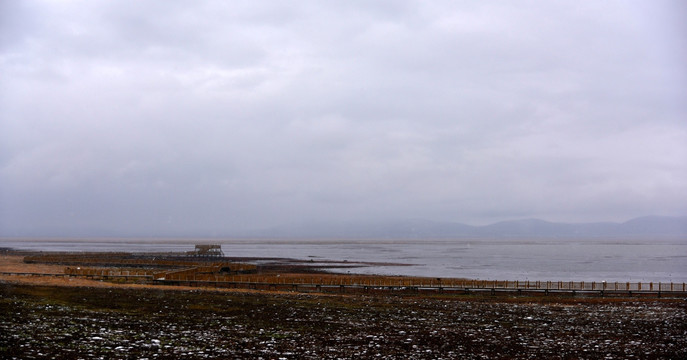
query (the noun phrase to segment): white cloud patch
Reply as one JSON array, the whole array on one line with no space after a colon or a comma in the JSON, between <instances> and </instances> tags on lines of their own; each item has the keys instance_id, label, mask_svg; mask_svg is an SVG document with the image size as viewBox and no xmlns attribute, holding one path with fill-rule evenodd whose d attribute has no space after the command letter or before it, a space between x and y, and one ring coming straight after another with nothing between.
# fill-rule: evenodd
<instances>
[{"instance_id":1,"label":"white cloud patch","mask_svg":"<svg viewBox=\"0 0 687 360\"><path fill-rule=\"evenodd\" d=\"M144 233L229 233L233 230L308 220L418 218L482 223L526 216L565 221L620 220L647 214L681 215L687 212L687 130L685 122L687 89L685 7L681 2L587 2L536 4L525 2L456 3L450 2L208 2L201 4L166 2L61 2L3 2L0 14L0 226L10 234L33 228L93 228Z\"/></svg>"}]
</instances>

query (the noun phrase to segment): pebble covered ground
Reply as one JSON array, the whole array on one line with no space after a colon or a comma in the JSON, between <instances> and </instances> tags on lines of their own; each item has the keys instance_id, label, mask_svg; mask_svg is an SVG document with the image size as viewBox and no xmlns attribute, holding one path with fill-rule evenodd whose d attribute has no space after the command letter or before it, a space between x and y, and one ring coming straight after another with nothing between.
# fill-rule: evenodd
<instances>
[{"instance_id":1,"label":"pebble covered ground","mask_svg":"<svg viewBox=\"0 0 687 360\"><path fill-rule=\"evenodd\" d=\"M206 291L33 286L0 282L0 359L214 359L233 358L262 359L522 359L687 359L687 302L683 299L635 299L523 298L456 295L443 297L429 296L347 296L257 292L241 293Z\"/></svg>"}]
</instances>

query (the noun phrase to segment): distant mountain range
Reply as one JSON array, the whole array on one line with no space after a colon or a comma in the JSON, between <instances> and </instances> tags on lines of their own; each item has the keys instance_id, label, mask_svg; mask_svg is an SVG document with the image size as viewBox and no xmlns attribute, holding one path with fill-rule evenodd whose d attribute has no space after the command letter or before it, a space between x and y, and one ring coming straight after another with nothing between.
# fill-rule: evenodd
<instances>
[{"instance_id":1,"label":"distant mountain range","mask_svg":"<svg viewBox=\"0 0 687 360\"><path fill-rule=\"evenodd\" d=\"M251 237L286 238L328 238L371 239L408 239L437 238L522 238L526 237L547 238L656 237L687 237L687 217L646 216L633 219L622 223L606 222L584 223L559 223L536 219L529 219L505 221L483 226L474 226L452 222L440 222L425 220L406 220L371 222L328 222L293 224L274 227L244 234Z\"/></svg>"},{"instance_id":2,"label":"distant mountain range","mask_svg":"<svg viewBox=\"0 0 687 360\"><path fill-rule=\"evenodd\" d=\"M608 222L582 223L561 223L535 219L504 221L482 226L475 226L454 222L442 222L418 219L385 221L352 221L308 222L297 224L290 224L251 231L231 232L190 230L183 233L154 229L144 232L82 228L35 229L11 232L0 228L0 238L42 237L47 238L196 238L244 238L293 239L424 239L477 238L559 238L563 239L578 238L682 238L687 239L687 217L645 216L620 223Z\"/></svg>"}]
</instances>

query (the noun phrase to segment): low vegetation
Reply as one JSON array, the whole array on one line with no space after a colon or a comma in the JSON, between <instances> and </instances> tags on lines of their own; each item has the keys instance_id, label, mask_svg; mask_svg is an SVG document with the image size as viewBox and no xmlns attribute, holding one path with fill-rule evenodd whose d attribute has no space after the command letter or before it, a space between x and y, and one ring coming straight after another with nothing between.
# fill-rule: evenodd
<instances>
[{"instance_id":1,"label":"low vegetation","mask_svg":"<svg viewBox=\"0 0 687 360\"><path fill-rule=\"evenodd\" d=\"M91 359L176 359L240 358L263 359L415 359L540 358L669 359L687 358L687 303L684 299L575 297L567 296L526 296L398 292L371 294L324 294L236 289L202 289L185 287L103 282L88 279L16 276L0 275L0 359L74 358ZM0 263L0 272L38 270L50 273L63 269L39 264L27 264L6 255Z\"/></svg>"}]
</instances>

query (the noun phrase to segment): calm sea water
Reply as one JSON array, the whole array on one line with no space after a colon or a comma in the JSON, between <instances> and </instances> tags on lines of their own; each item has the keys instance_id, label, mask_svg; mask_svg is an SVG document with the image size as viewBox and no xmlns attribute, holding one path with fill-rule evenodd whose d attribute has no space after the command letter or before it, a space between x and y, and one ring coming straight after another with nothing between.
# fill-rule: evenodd
<instances>
[{"instance_id":1,"label":"calm sea water","mask_svg":"<svg viewBox=\"0 0 687 360\"><path fill-rule=\"evenodd\" d=\"M675 282L687 282L687 239L633 240L523 240L509 239L487 240L483 239L469 240L333 240L329 241L251 240L126 240L0 240L0 247L30 250L53 251L113 251L146 252L188 251L193 249L195 243L220 243L226 256L249 257L279 257L309 260L316 262L328 260L406 264L402 266L379 265L349 269L351 273L407 275L437 277L460 277L491 280L609 281Z\"/></svg>"}]
</instances>

